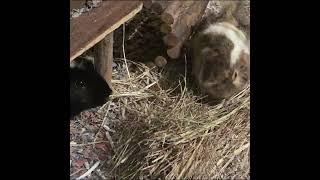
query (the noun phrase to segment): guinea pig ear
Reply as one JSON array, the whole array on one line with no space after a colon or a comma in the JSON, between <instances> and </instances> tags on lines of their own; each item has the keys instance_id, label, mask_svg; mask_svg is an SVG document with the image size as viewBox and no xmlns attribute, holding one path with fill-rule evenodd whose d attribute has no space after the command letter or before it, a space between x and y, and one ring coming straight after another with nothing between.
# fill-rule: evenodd
<instances>
[{"instance_id":1,"label":"guinea pig ear","mask_svg":"<svg viewBox=\"0 0 320 180\"><path fill-rule=\"evenodd\" d=\"M74 61L76 60L72 60L70 63L70 68L76 68L77 67L77 63Z\"/></svg>"},{"instance_id":2,"label":"guinea pig ear","mask_svg":"<svg viewBox=\"0 0 320 180\"><path fill-rule=\"evenodd\" d=\"M95 69L93 63L91 61L84 59L81 60L80 59L77 65L77 69L78 68L85 71L93 72Z\"/></svg>"},{"instance_id":3,"label":"guinea pig ear","mask_svg":"<svg viewBox=\"0 0 320 180\"><path fill-rule=\"evenodd\" d=\"M245 66L250 64L250 55L246 53L243 51L242 51L240 55L240 57L239 61L240 65L241 65Z\"/></svg>"}]
</instances>

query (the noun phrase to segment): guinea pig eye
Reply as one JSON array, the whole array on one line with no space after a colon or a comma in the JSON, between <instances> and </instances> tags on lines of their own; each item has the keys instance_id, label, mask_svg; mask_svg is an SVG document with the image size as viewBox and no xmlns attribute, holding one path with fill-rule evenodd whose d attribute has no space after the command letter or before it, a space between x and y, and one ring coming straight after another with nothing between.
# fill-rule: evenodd
<instances>
[{"instance_id":1,"label":"guinea pig eye","mask_svg":"<svg viewBox=\"0 0 320 180\"><path fill-rule=\"evenodd\" d=\"M216 56L220 54L220 50L218 49L213 49L212 54L213 52L214 56Z\"/></svg>"},{"instance_id":2,"label":"guinea pig eye","mask_svg":"<svg viewBox=\"0 0 320 180\"><path fill-rule=\"evenodd\" d=\"M76 81L75 83L76 87L80 88L84 88L85 86L85 82L83 81Z\"/></svg>"},{"instance_id":3,"label":"guinea pig eye","mask_svg":"<svg viewBox=\"0 0 320 180\"><path fill-rule=\"evenodd\" d=\"M213 49L211 52L211 56L214 57L218 56L220 53L219 49Z\"/></svg>"}]
</instances>

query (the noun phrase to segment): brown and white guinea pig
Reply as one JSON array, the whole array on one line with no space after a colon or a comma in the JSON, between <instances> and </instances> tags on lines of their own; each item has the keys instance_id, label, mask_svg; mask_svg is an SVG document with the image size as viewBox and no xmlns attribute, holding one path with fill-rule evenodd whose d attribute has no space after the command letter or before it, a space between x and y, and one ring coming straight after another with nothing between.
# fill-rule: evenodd
<instances>
[{"instance_id":1,"label":"brown and white guinea pig","mask_svg":"<svg viewBox=\"0 0 320 180\"><path fill-rule=\"evenodd\" d=\"M102 105L107 102L109 95L113 92L105 80L96 71L91 61L81 57L80 57L70 62L70 118L78 114L82 111Z\"/></svg>"},{"instance_id":2,"label":"brown and white guinea pig","mask_svg":"<svg viewBox=\"0 0 320 180\"><path fill-rule=\"evenodd\" d=\"M207 25L204 29L194 36L192 42L192 72L200 88L204 93L208 94L211 99L218 100L228 98L243 89L246 84L249 83L250 77L250 56L249 41L246 37L245 34L232 24L228 22L219 22Z\"/></svg>"}]
</instances>

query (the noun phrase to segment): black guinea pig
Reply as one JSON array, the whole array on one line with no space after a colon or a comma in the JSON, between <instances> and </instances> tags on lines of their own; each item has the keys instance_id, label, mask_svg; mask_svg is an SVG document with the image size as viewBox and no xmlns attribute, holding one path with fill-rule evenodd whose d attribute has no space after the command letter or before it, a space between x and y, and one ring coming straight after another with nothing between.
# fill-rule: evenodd
<instances>
[{"instance_id":1,"label":"black guinea pig","mask_svg":"<svg viewBox=\"0 0 320 180\"><path fill-rule=\"evenodd\" d=\"M112 91L108 84L105 80L95 69L92 63L88 60L84 58L80 57L70 62L70 118L79 114L83 111L92 108L100 106L107 102Z\"/></svg>"}]
</instances>

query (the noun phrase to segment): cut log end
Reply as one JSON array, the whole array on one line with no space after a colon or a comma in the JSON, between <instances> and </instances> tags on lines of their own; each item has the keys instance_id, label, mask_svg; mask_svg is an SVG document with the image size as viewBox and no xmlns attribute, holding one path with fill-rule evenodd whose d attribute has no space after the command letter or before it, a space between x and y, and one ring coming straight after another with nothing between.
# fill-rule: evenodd
<instances>
[{"instance_id":1,"label":"cut log end","mask_svg":"<svg viewBox=\"0 0 320 180\"><path fill-rule=\"evenodd\" d=\"M143 7L149 9L151 8L152 4L152 0L144 0L143 3Z\"/></svg>"},{"instance_id":2,"label":"cut log end","mask_svg":"<svg viewBox=\"0 0 320 180\"><path fill-rule=\"evenodd\" d=\"M156 64L154 62L150 61L149 61L145 63L146 66L151 69L152 68L156 67Z\"/></svg>"},{"instance_id":3,"label":"cut log end","mask_svg":"<svg viewBox=\"0 0 320 180\"><path fill-rule=\"evenodd\" d=\"M163 11L163 6L162 8L161 4L157 3L152 3L151 8L152 11L158 14L161 14Z\"/></svg>"},{"instance_id":4,"label":"cut log end","mask_svg":"<svg viewBox=\"0 0 320 180\"><path fill-rule=\"evenodd\" d=\"M155 64L159 67L163 67L167 64L167 60L162 56L157 56L154 61Z\"/></svg>"},{"instance_id":5,"label":"cut log end","mask_svg":"<svg viewBox=\"0 0 320 180\"><path fill-rule=\"evenodd\" d=\"M172 15L168 13L164 12L163 14L162 12L161 19L162 21L170 25L174 23L174 19Z\"/></svg>"},{"instance_id":6,"label":"cut log end","mask_svg":"<svg viewBox=\"0 0 320 180\"><path fill-rule=\"evenodd\" d=\"M162 23L164 24L161 24L160 28L160 32L167 34L171 32L172 30L171 26L168 25L168 24Z\"/></svg>"},{"instance_id":7,"label":"cut log end","mask_svg":"<svg viewBox=\"0 0 320 180\"><path fill-rule=\"evenodd\" d=\"M167 55L172 59L178 59L180 56L182 45L181 41L180 43L179 43L175 46L167 50Z\"/></svg>"},{"instance_id":8,"label":"cut log end","mask_svg":"<svg viewBox=\"0 0 320 180\"><path fill-rule=\"evenodd\" d=\"M163 41L166 45L171 47L175 46L180 42L179 38L174 35L170 33L171 34L168 34L163 37Z\"/></svg>"}]
</instances>

